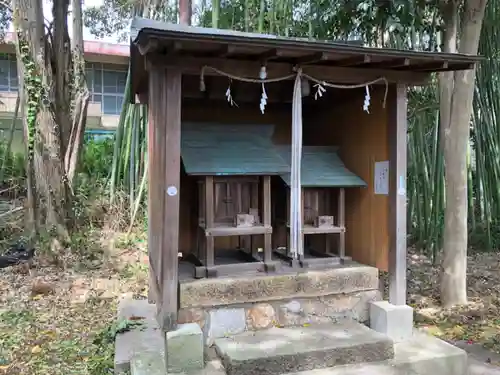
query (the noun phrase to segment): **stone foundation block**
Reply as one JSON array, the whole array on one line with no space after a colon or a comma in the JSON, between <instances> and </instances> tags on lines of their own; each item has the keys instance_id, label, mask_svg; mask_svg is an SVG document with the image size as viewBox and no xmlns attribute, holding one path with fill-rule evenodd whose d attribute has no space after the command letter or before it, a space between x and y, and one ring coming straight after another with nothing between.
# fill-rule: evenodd
<instances>
[{"instance_id":1,"label":"stone foundation block","mask_svg":"<svg viewBox=\"0 0 500 375\"><path fill-rule=\"evenodd\" d=\"M246 330L246 316L244 308L231 308L227 309L218 309L209 311L207 321L206 321L203 329L205 336L205 342L207 346L211 346L215 338L225 337L243 332Z\"/></svg>"},{"instance_id":2,"label":"stone foundation block","mask_svg":"<svg viewBox=\"0 0 500 375\"><path fill-rule=\"evenodd\" d=\"M177 329L178 330L167 332L166 337L166 346L165 350L168 366L168 373L178 373L201 369L204 367L204 350L203 333L200 327L197 323L180 324Z\"/></svg>"},{"instance_id":3,"label":"stone foundation block","mask_svg":"<svg viewBox=\"0 0 500 375\"><path fill-rule=\"evenodd\" d=\"M370 327L377 332L385 334L394 341L399 342L411 338L413 334L413 310L410 306L404 305L393 305L386 301L379 301L370 303Z\"/></svg>"}]
</instances>

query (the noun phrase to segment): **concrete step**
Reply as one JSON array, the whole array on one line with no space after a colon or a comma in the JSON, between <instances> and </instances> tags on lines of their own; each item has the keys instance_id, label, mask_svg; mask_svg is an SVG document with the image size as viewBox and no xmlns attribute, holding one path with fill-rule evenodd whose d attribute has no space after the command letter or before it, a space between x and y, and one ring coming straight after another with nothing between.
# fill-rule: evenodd
<instances>
[{"instance_id":1,"label":"concrete step","mask_svg":"<svg viewBox=\"0 0 500 375\"><path fill-rule=\"evenodd\" d=\"M385 336L371 330L367 327L355 322L347 321L342 323L320 324L304 327L282 328L273 327L267 330L252 332L246 332L230 337L215 339L214 344L225 368L227 375L279 375L284 373L318 369L353 363L366 363L391 359L394 355L393 342Z\"/></svg>"},{"instance_id":2,"label":"concrete step","mask_svg":"<svg viewBox=\"0 0 500 375\"><path fill-rule=\"evenodd\" d=\"M395 353L394 358L384 361L372 363L361 363L307 371L291 372L283 375L457 375L480 374L484 373L475 371L473 364L468 364L467 353L460 349L434 337L416 331L412 339L394 344ZM491 373L485 372L484 375Z\"/></svg>"},{"instance_id":3,"label":"concrete step","mask_svg":"<svg viewBox=\"0 0 500 375\"><path fill-rule=\"evenodd\" d=\"M130 361L130 375L168 375L165 366L165 358L163 353L157 352L144 352L133 355ZM225 375L225 372L219 360L215 359L216 360L207 360L204 368L185 372L169 372L168 374L189 375Z\"/></svg>"}]
</instances>

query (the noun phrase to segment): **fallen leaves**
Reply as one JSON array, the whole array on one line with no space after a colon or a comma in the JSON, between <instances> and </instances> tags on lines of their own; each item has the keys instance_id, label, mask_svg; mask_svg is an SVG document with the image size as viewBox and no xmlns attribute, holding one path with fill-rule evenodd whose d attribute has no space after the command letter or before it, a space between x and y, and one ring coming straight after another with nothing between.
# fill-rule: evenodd
<instances>
[{"instance_id":1,"label":"fallen leaves","mask_svg":"<svg viewBox=\"0 0 500 375\"><path fill-rule=\"evenodd\" d=\"M451 342L464 341L482 345L493 351L500 352L500 336L496 339L497 333L500 329L500 275L498 271L500 263L500 254L494 253L481 253L468 257L468 287L469 305L448 309L441 309L439 302L439 277L440 269L438 265L434 266L427 257L410 249L408 256L408 301L415 310L415 323L429 333ZM387 287L386 275L383 275Z\"/></svg>"},{"instance_id":2,"label":"fallen leaves","mask_svg":"<svg viewBox=\"0 0 500 375\"><path fill-rule=\"evenodd\" d=\"M54 284L45 281L39 278L38 278L33 281L31 291L32 296L43 295L47 295L55 293L56 288Z\"/></svg>"},{"instance_id":3,"label":"fallen leaves","mask_svg":"<svg viewBox=\"0 0 500 375\"><path fill-rule=\"evenodd\" d=\"M140 283L136 277L128 279L121 273L101 261L101 267L86 267L84 262L77 255L64 255L64 263L73 266L64 269L50 261L36 259L30 272L14 267L3 269L0 279L0 375L32 375L36 374L59 375L100 375L109 374L113 366L114 344L112 340L103 340L99 346L94 343L95 337L100 337L112 327L116 329L126 329L132 324L140 324L142 319L138 316L129 323L116 326L116 309L118 297L126 293L142 293L147 287L147 277ZM75 302L76 297L82 297L79 304ZM116 257L115 262L122 261Z\"/></svg>"},{"instance_id":4,"label":"fallen leaves","mask_svg":"<svg viewBox=\"0 0 500 375\"><path fill-rule=\"evenodd\" d=\"M42 348L39 346L38 345L34 346L31 350L31 353L34 354L38 354L42 352Z\"/></svg>"}]
</instances>

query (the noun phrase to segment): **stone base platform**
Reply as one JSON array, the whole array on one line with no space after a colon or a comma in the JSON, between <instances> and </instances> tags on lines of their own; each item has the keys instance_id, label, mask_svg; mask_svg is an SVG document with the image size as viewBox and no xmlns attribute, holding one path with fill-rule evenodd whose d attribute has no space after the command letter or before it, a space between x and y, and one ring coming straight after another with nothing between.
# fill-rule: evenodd
<instances>
[{"instance_id":1,"label":"stone base platform","mask_svg":"<svg viewBox=\"0 0 500 375\"><path fill-rule=\"evenodd\" d=\"M297 372L291 372L283 375L428 375L432 374L447 375L469 375L469 367L467 355L464 351L443 341L416 330L411 338L394 344L394 358L386 361L339 366L328 368Z\"/></svg>"},{"instance_id":2,"label":"stone base platform","mask_svg":"<svg viewBox=\"0 0 500 375\"><path fill-rule=\"evenodd\" d=\"M276 374L283 375L427 375L431 374L448 375L467 375L470 367L471 373L476 374L474 364L468 363L467 355L463 350L416 330L412 338L393 344L392 348L386 344L385 338L379 341L377 336L374 341L365 336L363 332L357 337L362 341L351 340L345 341L345 345L355 351L354 363L338 366L342 361L331 363L336 366L324 368L322 360L314 362L315 358L322 353L338 354L343 350L341 345L337 348L329 347L328 342L312 351L315 356L311 356L311 347L297 347L295 356L287 356L283 348L283 341L291 339L286 334L280 337L257 343L262 356L249 358L255 362L255 371L252 372L252 367L247 355L243 369L245 374L262 374L261 362L269 362L271 355L266 353L273 353L283 357L274 362L274 366L267 366L263 368L279 370ZM140 352L136 351L129 358L131 375L166 375L163 345L155 348L149 346L148 350ZM210 355L208 350L205 356L205 368L182 373L186 375L231 375L231 365L221 352L223 360ZM226 347L233 351L238 348L238 336L234 336L235 346L231 348L228 340ZM340 326L332 324L327 330L339 335L338 330L332 326ZM369 359L381 359L374 362L362 362L365 356ZM367 339L371 344L364 349L361 343ZM313 328L313 336L315 333L313 327L304 327L304 331ZM150 336L135 339L151 340ZM376 357L370 357L369 353L377 353ZM249 336L251 332L246 332L242 336ZM392 359L383 359L392 355ZM234 360L238 354L233 353ZM308 370L310 364L314 369ZM118 375L123 372L115 371ZM156 335L161 336L157 330ZM292 340L296 337L292 334ZM305 358L306 362L301 361Z\"/></svg>"},{"instance_id":3,"label":"stone base platform","mask_svg":"<svg viewBox=\"0 0 500 375\"><path fill-rule=\"evenodd\" d=\"M275 274L247 275L214 279L191 280L180 283L180 309L178 319L179 323L197 322L203 329L207 345L211 345L214 339L247 331L267 329L273 326L283 327L300 326L306 324L335 322L346 318L361 322L369 322L369 306L371 302L380 300L381 295L378 289L378 270L372 267L364 266L354 262L350 262L327 270L308 270L301 272L286 272Z\"/></svg>"},{"instance_id":4,"label":"stone base platform","mask_svg":"<svg viewBox=\"0 0 500 375\"><path fill-rule=\"evenodd\" d=\"M221 358L227 375L280 375L287 372L320 369L346 364L376 362L392 359L394 355L393 342L384 335L378 333L359 323L349 321L345 321L340 323L316 324L304 327L280 328L275 327L257 332L248 332L230 337L215 339L215 345L216 351Z\"/></svg>"},{"instance_id":5,"label":"stone base platform","mask_svg":"<svg viewBox=\"0 0 500 375\"><path fill-rule=\"evenodd\" d=\"M378 272L376 268L350 261L343 264L324 270L317 270L311 269L298 272L291 269L277 273L256 275L252 274L220 278L196 280L192 279L182 280L180 284L180 309L209 308L230 305L254 303L287 299L309 298L340 294L347 294L370 290L378 290Z\"/></svg>"}]
</instances>

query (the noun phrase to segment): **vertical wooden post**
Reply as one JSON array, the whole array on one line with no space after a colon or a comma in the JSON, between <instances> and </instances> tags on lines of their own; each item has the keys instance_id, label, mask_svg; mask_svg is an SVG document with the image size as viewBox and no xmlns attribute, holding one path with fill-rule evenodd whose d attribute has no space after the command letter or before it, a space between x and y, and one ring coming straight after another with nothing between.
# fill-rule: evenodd
<instances>
[{"instance_id":1,"label":"vertical wooden post","mask_svg":"<svg viewBox=\"0 0 500 375\"><path fill-rule=\"evenodd\" d=\"M205 229L213 228L214 224L214 180L213 176L207 176L205 179ZM207 277L210 272L209 269L214 266L215 262L214 236L206 236L205 243L206 244L205 251L205 266L207 269Z\"/></svg>"},{"instance_id":2,"label":"vertical wooden post","mask_svg":"<svg viewBox=\"0 0 500 375\"><path fill-rule=\"evenodd\" d=\"M389 262L389 303L396 305L406 305L406 257L407 253L406 234L406 223L407 219L406 208L406 184L407 162L407 86L402 84L390 86L390 93L388 102L388 142L390 150L389 179L389 229L390 239Z\"/></svg>"},{"instance_id":3,"label":"vertical wooden post","mask_svg":"<svg viewBox=\"0 0 500 375\"><path fill-rule=\"evenodd\" d=\"M294 259L302 259L304 254L302 231L303 221L302 217L301 180L302 140L302 105L301 82L301 75L297 74L294 85L292 112L292 142L291 155L290 210L290 249Z\"/></svg>"},{"instance_id":4,"label":"vertical wooden post","mask_svg":"<svg viewBox=\"0 0 500 375\"><path fill-rule=\"evenodd\" d=\"M342 261L345 257L345 192L344 188L340 188L338 198L338 226L341 228L341 232L339 234L339 256Z\"/></svg>"},{"instance_id":5,"label":"vertical wooden post","mask_svg":"<svg viewBox=\"0 0 500 375\"><path fill-rule=\"evenodd\" d=\"M303 230L305 219L305 190L301 186L300 191L300 211L301 211L299 216L300 218L300 225L298 228L298 240L299 248L303 250L299 252L298 257L299 261L301 262L304 260L305 256L305 252L304 245L305 243L304 238L304 234Z\"/></svg>"},{"instance_id":6,"label":"vertical wooden post","mask_svg":"<svg viewBox=\"0 0 500 375\"><path fill-rule=\"evenodd\" d=\"M255 208L259 210L259 181L253 182L250 186L250 204L251 208ZM251 251L251 253L254 258L258 258L258 248L254 240L253 236L247 236L244 243L248 244ZM264 215L260 214L260 220L263 224L263 216Z\"/></svg>"},{"instance_id":7,"label":"vertical wooden post","mask_svg":"<svg viewBox=\"0 0 500 375\"><path fill-rule=\"evenodd\" d=\"M271 176L263 176L263 213L263 225L266 227L271 225ZM272 260L272 233L265 233L264 236L264 262L266 266L270 264Z\"/></svg>"},{"instance_id":8,"label":"vertical wooden post","mask_svg":"<svg viewBox=\"0 0 500 375\"><path fill-rule=\"evenodd\" d=\"M148 265L148 302L152 304L156 303L157 287L154 273L151 266L151 262L149 260ZM149 220L148 229L148 238L151 239L152 237L152 222L154 215L156 211L153 209L153 205L149 204L149 200L151 197L151 180L153 173L151 172L152 168L152 164L148 164L148 183L150 187L149 191L148 200L148 216ZM152 154L154 149L153 144L155 137L154 133L154 129L149 121L148 122L147 144L148 148L148 155ZM136 96L136 100L141 104L146 105L148 104L148 92L142 92ZM148 255L151 259L151 254L148 249ZM149 249L151 249L152 244L149 244ZM155 187L152 187L154 192Z\"/></svg>"},{"instance_id":9,"label":"vertical wooden post","mask_svg":"<svg viewBox=\"0 0 500 375\"><path fill-rule=\"evenodd\" d=\"M161 68L153 65L149 67L148 128L149 144L148 148L149 178L149 194L148 198L149 226L148 234L150 263L153 276L152 281L155 285L155 293L158 323L163 331L175 330L177 326L178 296L178 258L179 236L179 206L180 160L181 102L181 74L178 70Z\"/></svg>"}]
</instances>

